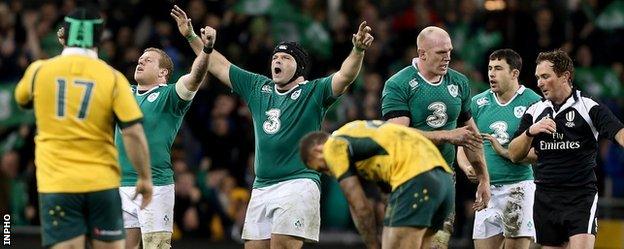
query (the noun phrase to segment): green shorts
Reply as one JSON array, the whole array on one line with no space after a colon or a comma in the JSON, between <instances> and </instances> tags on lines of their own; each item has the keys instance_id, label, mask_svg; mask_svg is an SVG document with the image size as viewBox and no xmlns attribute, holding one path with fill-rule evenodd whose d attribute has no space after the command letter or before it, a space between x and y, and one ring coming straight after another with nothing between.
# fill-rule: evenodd
<instances>
[{"instance_id":1,"label":"green shorts","mask_svg":"<svg viewBox=\"0 0 624 249\"><path fill-rule=\"evenodd\" d=\"M84 234L94 240L107 241L113 241L120 240L125 238L125 233L123 225L121 202L118 188L99 191L83 193L39 193L40 218L42 230L42 246L48 247Z\"/></svg>"},{"instance_id":2,"label":"green shorts","mask_svg":"<svg viewBox=\"0 0 624 249\"><path fill-rule=\"evenodd\" d=\"M427 227L436 230L440 230L443 226L445 218L449 215L454 208L454 197L455 193L453 181L453 176L442 169L442 168L438 167L423 173L402 184L391 193L389 198L384 220L384 226L391 227Z\"/></svg>"}]
</instances>

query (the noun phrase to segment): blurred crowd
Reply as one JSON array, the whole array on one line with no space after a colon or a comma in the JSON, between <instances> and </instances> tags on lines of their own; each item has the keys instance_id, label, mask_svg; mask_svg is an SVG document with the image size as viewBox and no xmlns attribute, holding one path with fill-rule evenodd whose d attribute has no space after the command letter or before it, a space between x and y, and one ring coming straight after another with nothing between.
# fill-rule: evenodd
<instances>
[{"instance_id":1,"label":"blurred crowd","mask_svg":"<svg viewBox=\"0 0 624 249\"><path fill-rule=\"evenodd\" d=\"M511 47L522 55L524 65L521 75L521 83L538 91L534 75L535 59L540 51L562 48L570 54L576 64L574 85L607 104L620 120L624 120L624 20L609 18L610 14L624 16L624 1L572 0L499 0L349 0L177 0L177 4L188 13L196 32L206 24L218 30L215 48L235 64L250 71L269 75L269 60L275 44L282 39L297 39L305 45L311 57L311 70L308 78L317 78L336 71L352 47L351 37L360 21L366 20L373 29L374 44L366 53L362 72L347 94L329 111L323 129L332 130L353 119L380 119L380 97L384 82L389 76L408 65L417 54L415 37L422 28L431 25L443 27L451 35L454 48L450 67L470 77L474 95L487 89L487 57L492 50ZM196 96L172 150L172 161L176 177L175 238L193 236L222 240L238 240L253 177L253 156L254 140L251 116L245 104L214 78L208 78ZM175 23L169 14L173 1L99 0L106 23L106 30L98 52L101 58L126 75L131 83L138 58L146 47L161 48L172 57L175 67L173 80L188 70L194 55L187 42L178 32ZM55 36L64 16L78 4L76 0L0 0L0 86L15 84L30 62L58 55L62 49ZM32 121L13 125L0 125L1 180L0 185L0 212L11 214L15 225L38 225L37 200L33 160L33 138L36 130ZM606 141L601 143L602 152L596 170L603 186L600 193L624 198L624 163L624 152ZM323 229L353 229L344 199L334 183L323 178ZM470 201L474 196L473 187L458 170L457 222L455 236L470 237ZM0 101L11 97L0 94Z\"/></svg>"}]
</instances>

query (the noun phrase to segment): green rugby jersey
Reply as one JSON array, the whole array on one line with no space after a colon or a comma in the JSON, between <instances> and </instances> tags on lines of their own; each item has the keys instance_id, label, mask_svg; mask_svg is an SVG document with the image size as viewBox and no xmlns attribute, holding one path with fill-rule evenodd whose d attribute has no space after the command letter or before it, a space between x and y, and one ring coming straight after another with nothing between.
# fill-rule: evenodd
<instances>
[{"instance_id":1,"label":"green rugby jersey","mask_svg":"<svg viewBox=\"0 0 624 249\"><path fill-rule=\"evenodd\" d=\"M175 89L175 84L162 84L142 94L137 93L136 86L132 86L133 93L144 115L143 122L144 131L146 136L150 154L153 183L156 186L170 185L174 183L173 173L171 161L171 148L181 125L185 114L190 107L191 101L187 101L180 98ZM137 173L133 167L126 154L120 129L117 127L115 136L116 146L119 152L119 159L122 170L122 175L121 186L135 186L137 179Z\"/></svg>"},{"instance_id":2,"label":"green rugby jersey","mask_svg":"<svg viewBox=\"0 0 624 249\"><path fill-rule=\"evenodd\" d=\"M496 96L491 90L487 90L473 97L471 103L471 109L472 115L481 133L486 133L491 135L499 141L503 147L507 147L518 127L522 116L528 107L540 99L540 96L530 89L520 86L515 95L506 104L501 104ZM484 153L488 169L491 184L509 184L533 179L533 172L530 164L524 163L515 164L495 152L490 141L484 139Z\"/></svg>"},{"instance_id":3,"label":"green rugby jersey","mask_svg":"<svg viewBox=\"0 0 624 249\"><path fill-rule=\"evenodd\" d=\"M439 82L435 83L428 82L420 73L416 65L416 59L414 59L412 65L406 67L394 75L386 81L382 94L382 114L384 119L388 119L399 116L406 116L410 117L410 126L424 131L445 130L451 130L456 128L458 119L460 113L470 113L470 89L468 79L462 74L454 70L449 68L447 73ZM446 161L449 165L453 164L455 157L455 146L449 143L445 143L437 146Z\"/></svg>"},{"instance_id":4,"label":"green rugby jersey","mask_svg":"<svg viewBox=\"0 0 624 249\"><path fill-rule=\"evenodd\" d=\"M306 178L314 180L320 186L319 173L306 167L300 158L299 149L299 141L306 133L321 130L321 123L328 108L336 101L331 86L332 76L303 82L284 93L278 92L275 84L272 80L265 76L249 72L232 65L229 74L233 91L242 97L248 105L253 118L255 138L255 158L254 162L256 178L252 188L260 188L291 179Z\"/></svg>"}]
</instances>

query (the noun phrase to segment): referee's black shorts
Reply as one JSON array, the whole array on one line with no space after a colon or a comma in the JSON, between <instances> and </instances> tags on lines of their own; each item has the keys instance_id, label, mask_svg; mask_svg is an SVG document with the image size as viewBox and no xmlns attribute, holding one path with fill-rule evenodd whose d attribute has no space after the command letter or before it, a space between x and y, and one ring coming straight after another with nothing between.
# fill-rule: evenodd
<instances>
[{"instance_id":1,"label":"referee's black shorts","mask_svg":"<svg viewBox=\"0 0 624 249\"><path fill-rule=\"evenodd\" d=\"M554 189L541 187L538 185L535 192L534 209L534 219L536 231L536 241L543 246L560 246L569 240L569 237L579 234L597 234L597 201L598 197L596 189L584 187L582 188L558 188Z\"/></svg>"}]
</instances>

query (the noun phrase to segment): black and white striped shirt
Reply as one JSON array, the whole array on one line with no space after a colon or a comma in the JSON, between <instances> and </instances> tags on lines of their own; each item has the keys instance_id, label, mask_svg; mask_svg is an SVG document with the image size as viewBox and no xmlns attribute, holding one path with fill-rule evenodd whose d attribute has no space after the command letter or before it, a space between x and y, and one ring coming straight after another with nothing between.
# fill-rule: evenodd
<instances>
[{"instance_id":1,"label":"black and white striped shirt","mask_svg":"<svg viewBox=\"0 0 624 249\"><path fill-rule=\"evenodd\" d=\"M551 101L543 99L530 106L522 117L520 125L514 137L518 136L533 124L546 117L552 118L556 124L556 133L551 134L541 133L534 138L531 144L538 156L538 161L534 166L535 182L538 186L549 187L579 187L584 186L596 188L596 176L593 169L596 165L596 158L598 150L598 137L609 139L613 141L615 136L624 126L607 107L586 96L577 90L573 90L573 93L556 112Z\"/></svg>"}]
</instances>

